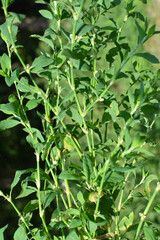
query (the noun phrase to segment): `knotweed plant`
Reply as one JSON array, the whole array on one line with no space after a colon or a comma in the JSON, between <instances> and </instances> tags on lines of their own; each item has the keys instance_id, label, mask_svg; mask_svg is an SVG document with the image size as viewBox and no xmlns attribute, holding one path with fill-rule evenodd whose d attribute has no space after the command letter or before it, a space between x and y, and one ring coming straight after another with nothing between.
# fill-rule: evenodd
<instances>
[{"instance_id":1,"label":"knotweed plant","mask_svg":"<svg viewBox=\"0 0 160 240\"><path fill-rule=\"evenodd\" d=\"M64 239L68 240L89 239L113 239L117 240L135 239L159 239L160 229L146 217L160 189L160 184L157 176L149 174L144 167L146 160L155 158L149 137L159 115L159 107L158 96L160 89L158 85L159 72L154 72L142 62L159 63L158 59L150 53L144 51L142 45L157 32L154 25L150 27L147 20L137 8L137 0L49 0L40 0L36 1L41 7L40 13L43 17L48 19L48 27L42 36L38 35L31 36L44 44L47 52L42 51L31 63L26 62L21 55L23 50L17 39L19 22L23 20L23 16L16 13L10 12L10 5L14 4L15 0L1 0L5 21L0 27L1 38L6 43L6 51L0 58L1 74L7 86L15 89L14 94L8 95L8 102L0 104L0 111L4 113L6 118L0 121L0 130L6 130L19 125L26 134L26 144L30 144L33 150L33 161L36 161L37 167L24 170L18 170L11 185L11 189L9 195L1 191L0 195L12 205L17 214L18 220L13 240L30 239L39 240ZM29 200L22 210L18 209L14 193L16 186L21 182L21 191L16 198L21 199L25 198ZM39 129L32 125L30 112L34 112L41 123L41 128ZM140 212L136 213L136 205L143 199L145 204ZM15 69L12 64L13 58L19 60L19 67ZM3 234L8 225L0 228L0 238L4 239ZM31 222L35 216L40 220L38 224ZM148 2L139 0L143 5ZM153 180L153 188L149 186ZM44 83L39 86L39 80ZM155 209L159 211L158 204Z\"/></svg>"}]
</instances>

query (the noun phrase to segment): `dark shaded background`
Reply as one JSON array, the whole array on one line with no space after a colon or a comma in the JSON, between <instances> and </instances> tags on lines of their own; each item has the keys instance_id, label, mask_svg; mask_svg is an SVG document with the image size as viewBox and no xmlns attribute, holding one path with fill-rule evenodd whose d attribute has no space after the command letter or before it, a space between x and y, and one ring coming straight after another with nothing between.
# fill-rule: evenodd
<instances>
[{"instance_id":1,"label":"dark shaded background","mask_svg":"<svg viewBox=\"0 0 160 240\"><path fill-rule=\"evenodd\" d=\"M18 126L12 129L0 132L0 189L5 193L9 193L10 187L14 177L16 171L29 168L36 167L36 164L32 148L26 142L26 136L21 127ZM16 0L8 9L8 11L24 14L27 16L23 22L19 26L18 41L21 45L25 46L21 51L21 55L25 62L26 63L31 62L36 57L39 47L37 39L28 37L32 34L43 34L44 30L48 27L48 21L41 17L38 11L43 7L39 4L35 4L35 0ZM17 222L18 220L17 215L9 203L0 198L0 228L7 224L9 225L5 233L5 239L9 240L13 239L13 234L17 227ZM8 88L5 83L3 78L0 76L0 104L3 103L8 102L8 97L10 94L14 94L14 87ZM2 55L6 50L5 42L4 44L0 38L0 55ZM34 126L41 124L35 119L34 113L29 116ZM25 201L17 200L15 202L19 209L23 209ZM13 68L21 67L17 59L13 55ZM3 14L2 8L0 8L0 25L5 21ZM0 111L0 121L6 116ZM20 188L16 188L15 191L19 192Z\"/></svg>"}]
</instances>

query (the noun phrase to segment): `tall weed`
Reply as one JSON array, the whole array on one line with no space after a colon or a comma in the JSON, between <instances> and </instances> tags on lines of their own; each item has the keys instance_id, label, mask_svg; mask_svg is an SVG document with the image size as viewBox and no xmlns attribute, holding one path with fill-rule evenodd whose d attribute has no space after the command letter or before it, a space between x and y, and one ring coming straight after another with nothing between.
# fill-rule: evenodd
<instances>
[{"instance_id":1,"label":"tall weed","mask_svg":"<svg viewBox=\"0 0 160 240\"><path fill-rule=\"evenodd\" d=\"M142 58L152 63L159 63L158 59L150 53L142 51L141 47L149 38L158 33L153 26L149 26L147 20L137 8L136 1L104 0L81 0L77 1L67 0L55 1L38 0L36 4L41 4L42 8L39 12L43 17L49 19L49 25L43 36L37 35L31 35L47 46L47 52L42 52L31 64L25 63L20 55L17 40L18 28L17 24L23 19L22 15L9 12L9 5L14 4L14 0L1 0L6 21L0 27L1 37L6 44L6 52L0 58L1 68L0 73L4 78L7 86L15 88L16 93L9 95L8 102L0 105L0 111L6 114L6 119L0 120L0 130L5 130L20 125L26 133L26 140L33 149L33 157L37 163L37 167L24 170L17 170L8 195L1 191L0 195L10 203L16 211L19 218L18 227L14 235L14 240L29 239L41 240L50 239L64 239L68 240L89 239L157 239L160 235L159 228L146 217L160 189L160 184L156 175L151 175L143 168L147 158L155 158L150 147L152 143L148 137L159 115L159 103L157 99L160 90L158 85L159 73L152 72L150 68L143 67ZM16 201L13 196L14 189L21 181L21 190L16 199L29 198L22 212L16 206ZM41 120L41 130L32 125L29 116L30 111L35 111L37 117ZM132 42L127 39L128 34L126 28L128 21L135 31L136 41ZM145 201L145 205L137 217L136 208L137 201ZM16 55L21 67L12 69L12 55ZM38 216L42 223L36 225L32 223L33 216ZM8 225L0 229L0 235L3 240L3 233ZM44 86L40 88L37 79L43 80ZM115 91L117 80L119 92ZM152 190L150 183L154 181L154 185ZM155 208L159 213L159 204ZM120 86L126 84L125 88Z\"/></svg>"}]
</instances>

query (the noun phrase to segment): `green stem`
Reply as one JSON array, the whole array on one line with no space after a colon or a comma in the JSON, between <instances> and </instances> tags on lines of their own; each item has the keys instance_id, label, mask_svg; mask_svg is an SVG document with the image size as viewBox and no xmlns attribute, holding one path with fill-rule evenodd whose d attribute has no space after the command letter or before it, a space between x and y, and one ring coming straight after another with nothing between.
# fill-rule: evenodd
<instances>
[{"instance_id":1,"label":"green stem","mask_svg":"<svg viewBox=\"0 0 160 240\"><path fill-rule=\"evenodd\" d=\"M5 17L9 16L8 15L7 8L6 4L7 5L4 0L2 0L3 12L4 10Z\"/></svg>"},{"instance_id":2,"label":"green stem","mask_svg":"<svg viewBox=\"0 0 160 240\"><path fill-rule=\"evenodd\" d=\"M95 40L95 34L93 34L93 39L92 37L91 42L93 50L93 58L94 56L93 65L93 74L92 81L91 85L93 86L94 89L96 87L96 83L97 77L96 79L97 63L96 55ZM91 130L91 134L92 144L93 156L95 159L95 151L94 136L94 132L92 128ZM93 124L94 118L93 109L92 108L91 115L91 120ZM91 103L95 102L94 101L94 93L92 89L92 92ZM95 164L96 166L96 162L95 160ZM95 24L94 22L93 25Z\"/></svg>"},{"instance_id":3,"label":"green stem","mask_svg":"<svg viewBox=\"0 0 160 240\"><path fill-rule=\"evenodd\" d=\"M102 177L100 184L100 187L98 193L98 197L95 210L94 215L95 220L96 220L99 208L101 193L102 195L103 186L105 178L106 173L108 169L110 162L108 159L105 163L105 164Z\"/></svg>"},{"instance_id":4,"label":"green stem","mask_svg":"<svg viewBox=\"0 0 160 240\"><path fill-rule=\"evenodd\" d=\"M160 182L158 182L156 187L146 207L143 214L142 213L140 217L141 217L137 230L135 237L135 240L137 240L139 236L142 226L145 220L146 216L147 215L152 203L153 203L154 200L157 194L160 190Z\"/></svg>"},{"instance_id":5,"label":"green stem","mask_svg":"<svg viewBox=\"0 0 160 240\"><path fill-rule=\"evenodd\" d=\"M71 197L71 193L68 181L66 178L64 181L65 183L66 193L68 201L69 208L73 207L72 206ZM62 170L65 170L65 159L61 158L62 166Z\"/></svg>"},{"instance_id":6,"label":"green stem","mask_svg":"<svg viewBox=\"0 0 160 240\"><path fill-rule=\"evenodd\" d=\"M92 153L92 149L90 141L88 128L84 117L83 114L81 106L75 89L74 75L73 72L73 64L69 61L70 68L71 84L69 81L69 85L70 85L72 90L74 93L74 95L77 105L80 116L81 116L84 127L84 129L83 130L86 135L89 151L91 153ZM78 13L76 12L73 13L74 23L72 33L72 35L71 40L72 38L71 47L71 51L73 51L75 45L76 33L77 24L80 14L82 10L82 8L85 2L85 0L82 0L82 2L78 10Z\"/></svg>"},{"instance_id":7,"label":"green stem","mask_svg":"<svg viewBox=\"0 0 160 240\"><path fill-rule=\"evenodd\" d=\"M0 196L1 196L9 202L12 206L22 221L25 225L27 230L28 230L32 237L33 239L34 237L34 235L31 230L28 224L25 220L25 219L15 205L12 200L11 197L9 197L4 194L2 194L4 193L0 191Z\"/></svg>"},{"instance_id":8,"label":"green stem","mask_svg":"<svg viewBox=\"0 0 160 240\"><path fill-rule=\"evenodd\" d=\"M46 161L50 171L53 179L55 183L56 188L60 190L61 191L60 187L59 186L58 181L52 169L49 160L48 162L48 158L46 158ZM68 209L67 203L66 202L62 193L60 195L66 209ZM58 203L57 206L59 205Z\"/></svg>"},{"instance_id":9,"label":"green stem","mask_svg":"<svg viewBox=\"0 0 160 240\"><path fill-rule=\"evenodd\" d=\"M120 234L119 229L119 221L120 215L119 214L121 209L123 205L122 202L124 193L124 189L125 185L127 182L128 178L130 174L131 173L128 173L125 179L125 181L121 191L119 200L118 204L118 208L116 210L115 222L116 228L116 233L119 237Z\"/></svg>"},{"instance_id":10,"label":"green stem","mask_svg":"<svg viewBox=\"0 0 160 240\"><path fill-rule=\"evenodd\" d=\"M40 188L41 188L40 171L40 157L39 153L36 153L37 169L37 176L36 181L37 189L38 201L39 211L39 215L42 221L42 223L44 227L46 233L50 240L52 240L51 236L48 230L45 220L45 213L43 209L42 210L41 196L41 192Z\"/></svg>"},{"instance_id":11,"label":"green stem","mask_svg":"<svg viewBox=\"0 0 160 240\"><path fill-rule=\"evenodd\" d=\"M90 153L92 153L92 149L89 136L89 132L86 121L85 122L85 117L83 116L83 112L78 98L75 88L74 74L73 71L73 65L69 60L70 70L71 84L69 81L69 84L72 90L73 91L77 106L80 116L81 116L84 128L85 129L82 129L86 136L89 150Z\"/></svg>"},{"instance_id":12,"label":"green stem","mask_svg":"<svg viewBox=\"0 0 160 240\"><path fill-rule=\"evenodd\" d=\"M80 14L82 10L82 8L85 2L85 0L82 0L82 2L79 9L78 8L78 13L76 12L73 13L74 23L72 33L72 41L71 50L73 51L75 43L76 36L76 32L77 24Z\"/></svg>"}]
</instances>

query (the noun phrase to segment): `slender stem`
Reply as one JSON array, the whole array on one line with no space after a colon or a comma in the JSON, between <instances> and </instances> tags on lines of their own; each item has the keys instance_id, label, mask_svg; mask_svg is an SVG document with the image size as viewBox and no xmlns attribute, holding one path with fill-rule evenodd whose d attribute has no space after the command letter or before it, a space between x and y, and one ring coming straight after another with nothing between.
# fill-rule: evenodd
<instances>
[{"instance_id":1,"label":"slender stem","mask_svg":"<svg viewBox=\"0 0 160 240\"><path fill-rule=\"evenodd\" d=\"M45 230L47 235L48 235L49 239L52 240L51 236L49 232L45 221L45 216L44 218L45 214L44 209L42 209L41 196L41 192L40 188L41 188L40 171L40 157L39 153L36 153L37 169L37 176L36 181L37 189L38 201L39 211L39 215L41 219Z\"/></svg>"},{"instance_id":2,"label":"slender stem","mask_svg":"<svg viewBox=\"0 0 160 240\"><path fill-rule=\"evenodd\" d=\"M97 65L96 53L95 42L95 34L93 34L93 36L91 40L91 42L93 50L93 58L94 56L93 65L93 72L92 83L91 83L94 89L96 86L97 77L96 79ZM93 129L91 129L91 133L92 145L93 156L95 159L95 150L94 137L94 133ZM91 120L93 124L94 118L93 109L92 108L91 115ZM94 94L92 89L92 92L91 103L95 102L94 101ZM95 161L95 166L96 164L96 159ZM93 25L95 24L94 22Z\"/></svg>"},{"instance_id":3,"label":"slender stem","mask_svg":"<svg viewBox=\"0 0 160 240\"><path fill-rule=\"evenodd\" d=\"M46 161L50 171L53 179L55 183L56 188L57 188L61 191L60 187L59 186L57 178L54 173L52 169L49 161L47 157L46 156ZM62 193L60 195L64 204L65 208L68 209L67 203L66 202ZM58 203L57 205L59 205Z\"/></svg>"},{"instance_id":4,"label":"slender stem","mask_svg":"<svg viewBox=\"0 0 160 240\"><path fill-rule=\"evenodd\" d=\"M73 65L69 60L70 69L70 73L71 81L70 85L72 90L74 94L74 95L77 105L80 116L81 116L84 127L84 129L83 130L86 136L89 150L90 153L92 153L92 149L89 136L89 131L87 125L87 124L83 115L82 109L75 89L75 86L74 76L73 69Z\"/></svg>"},{"instance_id":5,"label":"slender stem","mask_svg":"<svg viewBox=\"0 0 160 240\"><path fill-rule=\"evenodd\" d=\"M5 17L9 16L8 15L7 8L6 4L7 5L4 0L2 0L3 12L4 10Z\"/></svg>"},{"instance_id":6,"label":"slender stem","mask_svg":"<svg viewBox=\"0 0 160 240\"><path fill-rule=\"evenodd\" d=\"M158 182L156 187L146 207L143 214L140 215L141 218L136 232L135 239L136 240L138 239L141 229L145 220L146 216L147 215L152 203L153 203L154 200L157 194L160 190L160 182Z\"/></svg>"},{"instance_id":7,"label":"slender stem","mask_svg":"<svg viewBox=\"0 0 160 240\"><path fill-rule=\"evenodd\" d=\"M31 230L28 223L27 223L25 219L22 215L21 213L17 208L13 202L10 196L9 197L5 195L1 190L0 192L0 196L1 196L9 202L12 206L22 221L25 225L27 229L33 238L34 238L34 235Z\"/></svg>"},{"instance_id":8,"label":"slender stem","mask_svg":"<svg viewBox=\"0 0 160 240\"><path fill-rule=\"evenodd\" d=\"M71 197L71 193L68 181L66 178L64 181L65 183L66 193L68 201L69 208L73 207L72 206ZM65 159L62 159L61 157L62 166L62 170L65 170Z\"/></svg>"},{"instance_id":9,"label":"slender stem","mask_svg":"<svg viewBox=\"0 0 160 240\"><path fill-rule=\"evenodd\" d=\"M70 69L71 83L69 81L69 85L70 85L73 92L74 92L74 96L77 104L78 110L83 122L84 128L83 130L86 135L89 151L91 153L92 153L92 149L90 141L88 128L84 117L83 114L81 106L75 89L74 75L73 72L73 65L69 60L68 62L70 66ZM71 51L73 51L75 45L76 35L77 22L78 22L80 14L82 10L83 6L85 2L85 0L82 0L81 4L78 10L78 12L74 12L73 14L74 22L72 33L71 40Z\"/></svg>"},{"instance_id":10,"label":"slender stem","mask_svg":"<svg viewBox=\"0 0 160 240\"><path fill-rule=\"evenodd\" d=\"M98 193L98 197L95 210L94 215L95 220L96 220L99 208L101 193L102 195L103 186L105 178L106 173L108 169L110 162L110 160L108 160L105 162L102 178L100 183L100 187Z\"/></svg>"},{"instance_id":11,"label":"slender stem","mask_svg":"<svg viewBox=\"0 0 160 240\"><path fill-rule=\"evenodd\" d=\"M72 33L72 41L71 50L73 50L75 44L76 34L77 23L79 19L80 14L82 10L83 6L85 2L85 0L82 0L82 2L78 10L78 12L74 12L73 14L74 22Z\"/></svg>"},{"instance_id":12,"label":"slender stem","mask_svg":"<svg viewBox=\"0 0 160 240\"><path fill-rule=\"evenodd\" d=\"M118 203L118 207L116 211L115 221L116 225L115 223L116 227L116 232L118 235L119 236L120 235L119 228L119 221L120 215L119 216L120 212L121 209L123 204L122 203L124 192L125 185L127 182L128 178L130 174L130 173L131 172L127 173L127 175L125 179L124 184L121 190L120 197Z\"/></svg>"}]
</instances>

